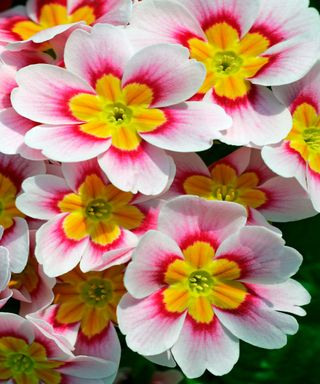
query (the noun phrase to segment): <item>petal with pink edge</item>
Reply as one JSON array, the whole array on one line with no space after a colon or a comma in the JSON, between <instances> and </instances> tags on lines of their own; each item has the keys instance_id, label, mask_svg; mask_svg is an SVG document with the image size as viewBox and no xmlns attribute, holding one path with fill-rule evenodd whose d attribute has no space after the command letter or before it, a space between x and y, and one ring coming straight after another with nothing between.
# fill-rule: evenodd
<instances>
[{"instance_id":1,"label":"petal with pink edge","mask_svg":"<svg viewBox=\"0 0 320 384\"><path fill-rule=\"evenodd\" d=\"M22 212L31 217L42 220L48 220L54 217L61 212L57 204L63 199L65 195L71 192L64 179L54 175L37 175L39 176L34 176L27 179L23 182L22 186L24 193L18 196L16 201L16 205Z\"/></svg>"},{"instance_id":2,"label":"petal with pink edge","mask_svg":"<svg viewBox=\"0 0 320 384\"><path fill-rule=\"evenodd\" d=\"M48 307L33 313L27 315L27 319L31 321L42 333L54 341L59 347L62 350L66 353L70 353L70 351L74 349L74 346L76 342L80 325L79 323L65 324L59 324L56 320L56 316L59 306L57 305L50 305Z\"/></svg>"},{"instance_id":3,"label":"petal with pink edge","mask_svg":"<svg viewBox=\"0 0 320 384\"><path fill-rule=\"evenodd\" d=\"M261 5L255 22L252 28L255 32L261 30L265 31L266 36L270 35L273 39L275 43L282 40L289 40L304 35L306 39L314 38L315 36L319 35L320 30L319 25L320 20L318 12L313 8L309 8L309 0L283 0L280 2L276 0L260 0Z\"/></svg>"},{"instance_id":4,"label":"petal with pink edge","mask_svg":"<svg viewBox=\"0 0 320 384\"><path fill-rule=\"evenodd\" d=\"M138 239L134 234L127 230L121 229L121 233L119 237L114 241L112 243L105 246L102 246L91 241L89 241L82 258L80 264L80 268L83 272L87 272L91 270L103 270L112 266L117 265L123 264L129 261L131 257L132 249L136 246Z\"/></svg>"},{"instance_id":5,"label":"petal with pink edge","mask_svg":"<svg viewBox=\"0 0 320 384\"><path fill-rule=\"evenodd\" d=\"M132 296L136 298L143 298L161 289L165 284L164 278L166 270L170 263L177 259L184 259L181 251L177 244L168 236L157 231L152 230L149 231L142 237L132 255L132 261L127 268L124 281L126 287Z\"/></svg>"},{"instance_id":6,"label":"petal with pink edge","mask_svg":"<svg viewBox=\"0 0 320 384\"><path fill-rule=\"evenodd\" d=\"M255 295L263 299L267 304L272 306L273 309L286 312L295 314L301 316L305 316L306 314L305 310L299 306L305 305L310 303L311 297L307 290L298 282L292 279L285 282L280 284L268 285L249 285Z\"/></svg>"},{"instance_id":7,"label":"petal with pink edge","mask_svg":"<svg viewBox=\"0 0 320 384\"><path fill-rule=\"evenodd\" d=\"M4 290L6 288L11 276L10 269L10 265L9 252L6 247L0 246L0 292Z\"/></svg>"},{"instance_id":8,"label":"petal with pink edge","mask_svg":"<svg viewBox=\"0 0 320 384\"><path fill-rule=\"evenodd\" d=\"M163 301L162 291L158 291L150 296L141 300L138 300L127 294L122 298L118 306L117 315L120 329L122 333L126 335L126 341L129 348L141 354L150 355L154 355L162 353L171 348L177 340L182 329L186 314L179 314L167 312L164 306Z\"/></svg>"},{"instance_id":9,"label":"petal with pink edge","mask_svg":"<svg viewBox=\"0 0 320 384\"><path fill-rule=\"evenodd\" d=\"M32 342L34 338L34 334L32 325L25 319L15 314L11 313L7 313L1 312L0 315L0 337L5 336L13 336L20 337L24 339L29 342Z\"/></svg>"},{"instance_id":10,"label":"petal with pink edge","mask_svg":"<svg viewBox=\"0 0 320 384\"><path fill-rule=\"evenodd\" d=\"M244 226L247 219L247 213L244 207L235 203L219 201L208 201L195 196L179 196L164 204L159 216L158 230L175 240L180 247L184 249L184 243L191 241L196 236L200 237L204 235L210 238L214 245L218 245L232 233L237 231Z\"/></svg>"},{"instance_id":11,"label":"petal with pink edge","mask_svg":"<svg viewBox=\"0 0 320 384\"><path fill-rule=\"evenodd\" d=\"M247 96L233 100L217 96L213 90L207 93L204 100L218 104L226 110L227 114L231 116L234 124L223 134L220 140L228 144L239 145L247 145L250 143L260 146L276 143L285 138L291 129L292 125L292 120L290 112L277 100L270 90L265 87L257 86L253 85ZM247 123L250 119L250 124Z\"/></svg>"},{"instance_id":12,"label":"petal with pink edge","mask_svg":"<svg viewBox=\"0 0 320 384\"><path fill-rule=\"evenodd\" d=\"M17 273L22 272L26 265L28 259L29 251L29 230L28 225L25 219L18 217L14 217L14 225L4 231L4 234L1 241L1 244L8 249L9 253L10 263L10 268L12 272Z\"/></svg>"},{"instance_id":13,"label":"petal with pink edge","mask_svg":"<svg viewBox=\"0 0 320 384\"><path fill-rule=\"evenodd\" d=\"M96 83L103 75L111 74L121 79L124 69L126 63L132 55L132 47L127 37L124 29L114 27L110 25L99 24L92 29L90 33L82 30L77 30L72 33L66 44L64 59L66 68L80 77L84 79L95 89Z\"/></svg>"},{"instance_id":14,"label":"petal with pink edge","mask_svg":"<svg viewBox=\"0 0 320 384\"><path fill-rule=\"evenodd\" d=\"M257 210L253 208L248 208L248 216L247 225L250 226L263 226L281 236L282 236L282 234L281 230L274 226L270 224L262 214Z\"/></svg>"},{"instance_id":15,"label":"petal with pink edge","mask_svg":"<svg viewBox=\"0 0 320 384\"><path fill-rule=\"evenodd\" d=\"M48 124L74 124L80 122L72 115L67 102L74 96L81 93L85 93L94 94L93 90L85 81L63 68L46 64L36 64L20 69L17 73L16 80L19 87L14 90L11 97L13 106L18 113L25 117L38 122Z\"/></svg>"},{"instance_id":16,"label":"petal with pink edge","mask_svg":"<svg viewBox=\"0 0 320 384\"><path fill-rule=\"evenodd\" d=\"M109 182L106 176L99 165L96 158L90 160L81 162L71 163L64 163L60 166L64 177L70 189L77 192L80 186L88 175L95 174L107 184Z\"/></svg>"},{"instance_id":17,"label":"petal with pink edge","mask_svg":"<svg viewBox=\"0 0 320 384\"><path fill-rule=\"evenodd\" d=\"M117 365L119 365L121 352L121 348L117 333L113 324L109 322L108 326L99 334L93 337L89 338L80 331L77 338L74 354L78 355L87 355L97 357L114 362Z\"/></svg>"},{"instance_id":18,"label":"petal with pink edge","mask_svg":"<svg viewBox=\"0 0 320 384\"><path fill-rule=\"evenodd\" d=\"M226 259L234 261L238 264L240 271L240 275L239 280L251 283L272 284L280 283L285 281L291 276L296 273L302 262L302 256L294 249L284 245L284 240L277 234L263 227L256 227L250 226L239 229L238 233L232 235L221 244L216 253L216 259Z\"/></svg>"},{"instance_id":19,"label":"petal with pink edge","mask_svg":"<svg viewBox=\"0 0 320 384\"><path fill-rule=\"evenodd\" d=\"M231 127L232 123L231 119L220 106L209 103L201 102L187 102L162 109L166 118L166 122L158 128L150 132L140 133L141 136L148 142L158 147L169 150L180 152L188 152L205 150L211 147L213 139L220 138L219 131L225 130Z\"/></svg>"},{"instance_id":20,"label":"petal with pink edge","mask_svg":"<svg viewBox=\"0 0 320 384\"><path fill-rule=\"evenodd\" d=\"M172 159L161 149L144 142L143 141L135 151L123 151L111 146L107 152L99 156L98 160L101 167L108 177L112 184L124 191L130 191L134 193L140 192L146 195L156 195L164 191L169 181L172 171L175 167Z\"/></svg>"},{"instance_id":21,"label":"petal with pink edge","mask_svg":"<svg viewBox=\"0 0 320 384\"><path fill-rule=\"evenodd\" d=\"M173 1L163 0L155 0L151 1L144 1L134 6L134 8L130 24L128 27L129 35L136 47L142 48L146 46L165 42L170 43L186 43L187 39L193 37L197 37L201 39L205 39L205 35L201 27L195 18L182 6Z\"/></svg>"},{"instance_id":22,"label":"petal with pink edge","mask_svg":"<svg viewBox=\"0 0 320 384\"><path fill-rule=\"evenodd\" d=\"M67 4L69 13L73 13L79 6L84 5L89 5L93 8L97 23L106 23L114 25L126 25L129 21L131 12L132 4L131 0L104 0L100 1L90 0L82 1L84 0L68 0Z\"/></svg>"},{"instance_id":23,"label":"petal with pink edge","mask_svg":"<svg viewBox=\"0 0 320 384\"><path fill-rule=\"evenodd\" d=\"M268 349L275 349L282 348L287 342L286 334L292 335L296 333L298 329L298 324L295 318L291 316L274 310L265 305L261 299L255 298L250 296L240 307L233 311L231 310L222 310L215 307L215 313L222 324L238 338L252 345Z\"/></svg>"},{"instance_id":24,"label":"petal with pink edge","mask_svg":"<svg viewBox=\"0 0 320 384\"><path fill-rule=\"evenodd\" d=\"M276 176L263 183L260 187L268 195L268 202L258 210L269 220L277 222L284 222L293 221L315 216L317 213L313 207L309 197L307 193L298 182L295 178L284 178ZM317 196L320 194L320 188L318 192Z\"/></svg>"},{"instance_id":25,"label":"petal with pink edge","mask_svg":"<svg viewBox=\"0 0 320 384\"><path fill-rule=\"evenodd\" d=\"M131 83L145 84L153 91L151 107L164 107L180 103L188 99L197 93L205 78L206 71L202 64L193 59L189 60L189 50L179 45L157 44L143 49L134 55L127 64L123 75L122 84L124 86Z\"/></svg>"},{"instance_id":26,"label":"petal with pink edge","mask_svg":"<svg viewBox=\"0 0 320 384\"><path fill-rule=\"evenodd\" d=\"M302 37L281 42L270 48L263 55L269 58L269 63L262 68L251 80L251 83L268 86L277 86L294 82L306 75L319 58L318 52L320 47L320 39L315 40L310 37Z\"/></svg>"},{"instance_id":27,"label":"petal with pink edge","mask_svg":"<svg viewBox=\"0 0 320 384\"><path fill-rule=\"evenodd\" d=\"M77 241L66 238L63 228L63 222L67 214L61 214L41 226L36 235L36 245L35 254L39 263L43 265L44 272L50 277L55 277L61 275L70 271L78 264L86 249L89 240L85 237L82 241Z\"/></svg>"},{"instance_id":28,"label":"petal with pink edge","mask_svg":"<svg viewBox=\"0 0 320 384\"><path fill-rule=\"evenodd\" d=\"M41 150L44 155L53 160L59 161L70 162L82 161L93 158L104 152L111 146L111 139L104 139L96 138L79 130L79 125L67 125L57 126L41 125L32 129L26 134L25 139L26 144L33 148Z\"/></svg>"},{"instance_id":29,"label":"petal with pink edge","mask_svg":"<svg viewBox=\"0 0 320 384\"><path fill-rule=\"evenodd\" d=\"M210 324L200 324L195 321L188 315L178 340L172 348L172 353L177 363L188 378L195 378L201 376L207 368L213 374L218 376L223 375L229 372L237 361L239 357L239 340L235 337L226 329L220 323L216 316Z\"/></svg>"},{"instance_id":30,"label":"petal with pink edge","mask_svg":"<svg viewBox=\"0 0 320 384\"><path fill-rule=\"evenodd\" d=\"M214 22L225 21L230 23L236 27L239 32L239 35L242 36L248 32L255 20L258 14L260 5L260 1L252 0L241 0L241 3L237 0L225 0L221 1L201 0L195 2L192 0L177 0L182 4L183 4L196 19L204 30L212 26Z\"/></svg>"},{"instance_id":31,"label":"petal with pink edge","mask_svg":"<svg viewBox=\"0 0 320 384\"><path fill-rule=\"evenodd\" d=\"M289 147L289 142L285 141L280 144L276 146L266 146L262 149L261 154L263 159L267 165L273 171L277 174L283 177L287 178L291 177L295 177L304 188L307 189L306 178L306 164L304 160L299 153Z\"/></svg>"},{"instance_id":32,"label":"petal with pink edge","mask_svg":"<svg viewBox=\"0 0 320 384\"><path fill-rule=\"evenodd\" d=\"M11 106L10 96L11 92L16 86L15 76L16 74L16 70L12 67L4 64L0 64L0 81L1 85L0 94L0 109L10 108Z\"/></svg>"},{"instance_id":33,"label":"petal with pink edge","mask_svg":"<svg viewBox=\"0 0 320 384\"><path fill-rule=\"evenodd\" d=\"M311 200L314 207L319 213L320 211L320 174L315 172L311 170L309 166L308 166L306 174L307 176L307 185L308 191L310 195Z\"/></svg>"},{"instance_id":34,"label":"petal with pink edge","mask_svg":"<svg viewBox=\"0 0 320 384\"><path fill-rule=\"evenodd\" d=\"M45 158L41 155L40 151L34 150L27 146L24 142L24 137L27 132L37 124L34 122L21 116L12 108L9 108L0 112L0 133L1 137L0 146L0 151L5 154L19 154L24 157L31 160L41 160Z\"/></svg>"}]
</instances>

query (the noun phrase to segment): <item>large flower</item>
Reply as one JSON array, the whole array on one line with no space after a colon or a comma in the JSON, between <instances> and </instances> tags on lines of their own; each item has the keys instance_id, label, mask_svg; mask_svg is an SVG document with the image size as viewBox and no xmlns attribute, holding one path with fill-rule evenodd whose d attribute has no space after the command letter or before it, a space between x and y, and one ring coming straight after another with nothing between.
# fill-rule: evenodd
<instances>
[{"instance_id":1,"label":"large flower","mask_svg":"<svg viewBox=\"0 0 320 384\"><path fill-rule=\"evenodd\" d=\"M262 155L268 166L275 172L284 177L296 177L299 182L309 193L314 206L317 211L320 211L320 94L319 90L320 86L320 63L318 62L305 78L293 84L280 87L274 87L274 92L281 102L288 106L292 114L293 120L293 125L289 134L280 144L263 148Z\"/></svg>"},{"instance_id":2,"label":"large flower","mask_svg":"<svg viewBox=\"0 0 320 384\"><path fill-rule=\"evenodd\" d=\"M129 293L124 296L118 307L118 318L120 330L125 334L128 346L135 351L147 355L156 355L170 349L174 358L188 377L198 377L207 369L215 375L228 373L237 360L239 352L239 339L263 348L280 348L286 344L286 334L294 334L298 328L296 320L291 316L280 311L305 314L298 306L309 302L309 296L303 286L288 278L297 271L302 260L301 255L293 249L285 246L280 236L263 227L246 227L246 210L238 204L216 201L207 201L197 197L183 196L169 201L160 212L158 230L148 232L141 240L126 271L125 284Z\"/></svg>"},{"instance_id":3,"label":"large flower","mask_svg":"<svg viewBox=\"0 0 320 384\"><path fill-rule=\"evenodd\" d=\"M84 273L78 268L59 277L54 288L54 305L32 314L27 317L59 342L72 348L77 355L87 355L102 358L113 362L118 366L120 361L121 347L114 326L117 322L116 313L117 306L122 296L125 292L123 281L124 266L115 266L100 272L92 272Z\"/></svg>"},{"instance_id":4,"label":"large flower","mask_svg":"<svg viewBox=\"0 0 320 384\"><path fill-rule=\"evenodd\" d=\"M135 6L130 27L131 37L140 47L161 42L180 43L189 49L191 57L203 62L207 71L207 76L200 90L202 96L209 91L205 99L223 106L233 119L233 127L227 131L223 140L228 143L239 145L253 143L259 146L278 142L286 136L291 124L289 114L265 86L285 84L298 80L308 71L317 59L320 39L320 19L316 9L307 8L308 2L297 0L284 1L272 0L247 0L243 1L233 0L218 1L206 0L152 0L139 3Z\"/></svg>"},{"instance_id":5,"label":"large flower","mask_svg":"<svg viewBox=\"0 0 320 384\"><path fill-rule=\"evenodd\" d=\"M128 261L132 250L137 242L137 235L143 233L153 227L157 214L157 202L145 201L145 197L135 196L129 192L123 192L112 185L105 176L95 160L61 165L65 179L54 175L40 175L27 179L23 184L24 193L18 197L17 204L22 211L31 217L43 220L50 220L37 231L37 240L35 253L39 263L43 265L45 273L50 276L58 276L71 270L81 261L81 269L86 272L94 268L103 268Z\"/></svg>"},{"instance_id":6,"label":"large flower","mask_svg":"<svg viewBox=\"0 0 320 384\"><path fill-rule=\"evenodd\" d=\"M24 215L16 206L16 200L17 196L21 191L21 186L24 179L30 176L37 174L45 173L45 167L43 162L29 161L18 156L0 155L0 225L4 230L3 236L0 244L9 249L10 263L10 271L17 273L22 271L26 264L29 252L29 234L28 225Z\"/></svg>"},{"instance_id":7,"label":"large flower","mask_svg":"<svg viewBox=\"0 0 320 384\"><path fill-rule=\"evenodd\" d=\"M261 157L260 150L247 148L241 148L231 154L207 167L197 154L171 154L175 161L177 168L176 176L166 198L183 194L196 195L209 200L221 200L235 202L246 207L248 212L248 224L268 226L263 217L273 222L284 222L307 218L317 213L313 208L307 193L293 177L285 179L275 174L266 166Z\"/></svg>"},{"instance_id":8,"label":"large flower","mask_svg":"<svg viewBox=\"0 0 320 384\"><path fill-rule=\"evenodd\" d=\"M218 131L226 129L230 126L231 120L220 107L204 102L183 102L197 92L205 76L204 66L189 58L188 50L179 46L166 44L149 47L132 56L132 49L123 29L105 25L96 25L91 34L81 30L74 31L66 44L65 57L66 69L40 64L27 67L19 71L17 75L18 88L13 91L13 106L23 116L44 124L29 131L25 139L29 146L40 149L49 158L60 161L80 161L99 156L100 165L112 183L122 190L147 194L157 194L163 191L173 171L172 159L166 155L164 149L184 152L207 149L218 135Z\"/></svg>"},{"instance_id":9,"label":"large flower","mask_svg":"<svg viewBox=\"0 0 320 384\"><path fill-rule=\"evenodd\" d=\"M116 25L126 25L129 21L131 10L131 0L28 0L26 7L19 6L0 14L0 41L2 44L7 43L18 42L30 40L36 43L41 43L51 39L57 35L62 33L73 27L75 23L83 22L88 25L93 25L97 23L108 23Z\"/></svg>"},{"instance_id":10,"label":"large flower","mask_svg":"<svg viewBox=\"0 0 320 384\"><path fill-rule=\"evenodd\" d=\"M29 321L17 315L6 313L0 313L0 381L8 383L14 382L18 384L29 383L33 383L58 384L63 383L70 384L99 383L103 382L110 383L109 377L115 375L116 367L114 363L97 358L85 356L75 356L68 350L59 346L48 336L47 336Z\"/></svg>"}]
</instances>

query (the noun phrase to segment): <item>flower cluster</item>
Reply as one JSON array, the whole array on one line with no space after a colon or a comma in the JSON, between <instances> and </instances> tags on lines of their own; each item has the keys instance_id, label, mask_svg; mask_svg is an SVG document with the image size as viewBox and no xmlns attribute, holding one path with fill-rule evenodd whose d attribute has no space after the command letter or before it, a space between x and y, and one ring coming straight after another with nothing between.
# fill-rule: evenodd
<instances>
[{"instance_id":1,"label":"flower cluster","mask_svg":"<svg viewBox=\"0 0 320 384\"><path fill-rule=\"evenodd\" d=\"M224 375L230 371L239 358L239 340L267 349L284 347L288 336L297 332L298 324L293 314L303 316L310 296L303 286L292 278L303 261L298 251L285 245L281 232L273 223L299 220L316 215L320 207L320 15L304 0L28 0L25 6L17 6L0 12L0 308L14 299L19 302L19 314L0 312L0 383L33 384L122 383L130 376L130 368L119 370L121 348L117 328L125 337L126 346L155 363L169 367L178 366L187 378L197 378L207 370L214 375ZM201 150L214 155L216 146L223 144L242 146L207 166L201 157ZM183 378L180 372L173 370L154 374L153 382L176 384Z\"/></svg>"}]
</instances>

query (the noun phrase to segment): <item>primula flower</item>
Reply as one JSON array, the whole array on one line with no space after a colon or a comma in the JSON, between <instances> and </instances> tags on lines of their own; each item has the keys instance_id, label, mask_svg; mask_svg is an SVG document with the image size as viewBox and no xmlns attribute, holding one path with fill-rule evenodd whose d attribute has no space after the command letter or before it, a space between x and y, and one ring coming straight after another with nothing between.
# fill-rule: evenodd
<instances>
[{"instance_id":1,"label":"primula flower","mask_svg":"<svg viewBox=\"0 0 320 384\"><path fill-rule=\"evenodd\" d=\"M40 264L43 264L44 272L49 276L57 276L72 270L81 261L80 266L84 273L94 268L105 268L112 265L127 262L130 258L132 250L137 242L137 236L153 227L157 214L156 201L151 203L144 197L135 196L129 192L123 192L112 185L105 176L98 165L96 159L86 162L63 164L61 168L65 179L54 175L41 175L30 178L24 181L23 186L24 193L18 197L17 204L20 210L31 217L43 220L48 220L37 232L35 254Z\"/></svg>"},{"instance_id":2,"label":"primula flower","mask_svg":"<svg viewBox=\"0 0 320 384\"><path fill-rule=\"evenodd\" d=\"M17 383L15 384L32 383L58 384L62 383L71 384L111 383L108 378L115 373L116 367L114 363L100 359L86 356L74 356L70 351L61 348L48 336L43 333L29 321L21 317L14 314L4 313L0 313L0 381L6 383Z\"/></svg>"},{"instance_id":3,"label":"primula flower","mask_svg":"<svg viewBox=\"0 0 320 384\"><path fill-rule=\"evenodd\" d=\"M280 348L286 344L286 334L295 334L299 328L295 318L280 311L303 315L304 311L297 306L310 302L309 293L298 283L288 278L298 270L303 257L294 249L284 246L284 242L279 235L263 227L245 226L246 210L239 204L220 201L207 201L198 197L180 196L165 204L160 213L157 231L149 231L141 240L134 253L125 275L125 285L129 293L124 296L118 307L118 318L120 330L125 334L128 346L134 351L147 355L161 354L170 348L174 359L188 377L198 377L207 369L214 374L221 375L229 372L237 360L239 353L239 339L263 348Z\"/></svg>"},{"instance_id":4,"label":"primula flower","mask_svg":"<svg viewBox=\"0 0 320 384\"><path fill-rule=\"evenodd\" d=\"M154 195L163 191L175 169L171 159L163 149L185 152L208 149L212 144L212 139L219 136L219 130L226 130L231 124L231 120L220 107L204 102L184 102L197 92L205 76L205 70L202 64L190 59L188 50L177 45L164 44L146 48L132 56L132 49L123 29L105 25L94 26L91 34L81 30L73 32L66 44L64 60L67 69L46 65L34 65L21 69L17 75L18 88L12 92L13 107L23 116L46 125L41 125L28 132L25 138L27 144L34 148L41 149L44 155L54 160L66 162L86 160L98 156L99 163L111 182L122 190Z\"/></svg>"},{"instance_id":5,"label":"primula flower","mask_svg":"<svg viewBox=\"0 0 320 384\"><path fill-rule=\"evenodd\" d=\"M10 268L11 272L18 273L22 271L26 264L29 252L29 234L28 225L24 215L16 206L16 199L21 190L21 185L24 179L35 174L40 174L45 172L45 167L43 162L29 161L18 156L0 155L0 225L4 230L3 236L1 240L1 245L5 247L9 250L10 264Z\"/></svg>"},{"instance_id":6,"label":"primula flower","mask_svg":"<svg viewBox=\"0 0 320 384\"><path fill-rule=\"evenodd\" d=\"M290 109L293 119L292 129L288 135L280 144L263 148L262 155L268 166L276 173L284 177L295 177L308 192L315 208L319 213L320 209L320 91L320 63L318 62L306 77L293 84L280 87L274 87L273 90L278 99Z\"/></svg>"},{"instance_id":7,"label":"primula flower","mask_svg":"<svg viewBox=\"0 0 320 384\"><path fill-rule=\"evenodd\" d=\"M223 140L228 143L238 145L246 145L251 142L259 146L278 142L285 137L289 130L291 122L288 112L265 86L286 84L298 80L308 71L318 58L320 35L320 17L316 10L308 7L308 2L299 0L282 1L274 0L247 0L243 1L233 0L216 1L208 0L152 0L139 3L135 5L129 29L132 40L140 47L161 42L180 43L189 49L191 57L200 61L206 66L207 76L199 92L203 96L209 91L205 99L220 105L233 117L233 127L226 132Z\"/></svg>"},{"instance_id":8,"label":"primula flower","mask_svg":"<svg viewBox=\"0 0 320 384\"><path fill-rule=\"evenodd\" d=\"M207 167L197 154L171 154L175 161L177 169L176 177L167 194L167 198L184 194L195 195L210 200L221 200L235 202L246 207L248 212L248 219L247 224L258 225L268 225L263 216L269 221L284 222L302 219L313 216L317 213L313 208L307 193L294 178L285 179L273 173L265 164L262 159L260 150L247 148L244 147L235 151L231 154Z\"/></svg>"},{"instance_id":9,"label":"primula flower","mask_svg":"<svg viewBox=\"0 0 320 384\"><path fill-rule=\"evenodd\" d=\"M18 6L0 14L0 44L28 41L39 43L47 41L73 27L75 23L82 22L90 26L99 23L108 23L116 25L126 25L129 21L131 10L131 0L28 0L26 6Z\"/></svg>"},{"instance_id":10,"label":"primula flower","mask_svg":"<svg viewBox=\"0 0 320 384\"><path fill-rule=\"evenodd\" d=\"M116 312L117 305L125 291L123 280L124 266L115 266L100 272L92 272L84 273L78 268L59 277L54 288L54 304L27 317L59 342L73 349L77 355L87 355L102 358L114 362L118 367L120 360L121 348L114 325L117 323Z\"/></svg>"},{"instance_id":11,"label":"primula flower","mask_svg":"<svg viewBox=\"0 0 320 384\"><path fill-rule=\"evenodd\" d=\"M12 273L10 280L8 283L8 290L13 298L20 301L20 305L19 314L22 316L36 311L50 304L53 299L53 294L52 289L55 284L55 279L49 277L44 273L41 265L39 265L34 255L35 243L35 231L30 231L30 252L28 261L23 271L19 273Z\"/></svg>"}]
</instances>

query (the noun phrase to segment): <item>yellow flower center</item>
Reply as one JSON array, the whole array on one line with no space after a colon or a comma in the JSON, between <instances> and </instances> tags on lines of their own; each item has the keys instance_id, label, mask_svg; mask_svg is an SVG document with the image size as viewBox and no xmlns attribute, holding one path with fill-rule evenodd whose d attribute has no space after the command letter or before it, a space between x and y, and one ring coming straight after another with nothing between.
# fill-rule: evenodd
<instances>
[{"instance_id":1,"label":"yellow flower center","mask_svg":"<svg viewBox=\"0 0 320 384\"><path fill-rule=\"evenodd\" d=\"M52 3L43 5L41 9L38 23L34 22L30 20L16 22L12 28L12 32L16 33L20 38L22 40L26 40L30 38L37 33L48 28L64 24L74 23L76 22L83 21L90 25L94 23L96 19L95 15L94 10L91 6L86 5L79 8L70 15L68 13L67 7L57 4Z\"/></svg>"},{"instance_id":2,"label":"yellow flower center","mask_svg":"<svg viewBox=\"0 0 320 384\"><path fill-rule=\"evenodd\" d=\"M108 325L110 321L117 323L116 311L117 306L125 290L123 283L124 266L115 266L101 272L92 272L84 273L78 268L66 274L59 277L59 281L54 288L54 303L59 304L56 320L62 324L68 324L80 322L81 331L88 337L92 337L102 332Z\"/></svg>"},{"instance_id":3,"label":"yellow flower center","mask_svg":"<svg viewBox=\"0 0 320 384\"><path fill-rule=\"evenodd\" d=\"M82 289L81 294L83 299L88 305L93 306L105 306L107 302L109 302L112 296L112 287L109 281L97 278L93 278L85 283Z\"/></svg>"},{"instance_id":4,"label":"yellow flower center","mask_svg":"<svg viewBox=\"0 0 320 384\"><path fill-rule=\"evenodd\" d=\"M17 189L13 182L6 176L0 173L0 225L6 229L11 227L14 223L13 218L16 217L25 217L16 207L15 202L17 193Z\"/></svg>"},{"instance_id":5,"label":"yellow flower center","mask_svg":"<svg viewBox=\"0 0 320 384\"><path fill-rule=\"evenodd\" d=\"M218 22L205 31L207 41L201 40L197 38L191 38L188 42L191 57L201 61L206 67L207 75L199 93L205 93L213 88L217 96L226 97L233 100L247 95L250 89L250 82L247 80L254 76L269 62L268 58L261 55L270 47L270 42L265 36L260 33L247 33L244 37L240 38L238 31L231 25L226 22Z\"/></svg>"},{"instance_id":6,"label":"yellow flower center","mask_svg":"<svg viewBox=\"0 0 320 384\"><path fill-rule=\"evenodd\" d=\"M286 138L289 142L290 147L299 153L302 157L309 165L312 170L319 173L320 171L320 116L314 106L307 102L303 102L294 109L293 116L293 125L292 129Z\"/></svg>"},{"instance_id":7,"label":"yellow flower center","mask_svg":"<svg viewBox=\"0 0 320 384\"><path fill-rule=\"evenodd\" d=\"M111 184L107 184L97 175L93 174L87 176L76 193L71 193L65 196L58 204L61 212L69 212L63 223L64 232L67 238L75 240L80 240L89 236L94 243L104 246L113 242L121 235L121 228L128 229L133 229L139 227L145 216L136 206L130 204L133 198L133 194L129 192L122 192Z\"/></svg>"},{"instance_id":8,"label":"yellow flower center","mask_svg":"<svg viewBox=\"0 0 320 384\"><path fill-rule=\"evenodd\" d=\"M257 208L266 203L267 199L265 192L259 189L259 176L254 172L246 172L240 175L237 174L236 170L229 165L225 164L218 164L211 170L211 177L199 175L194 175L187 177L183 183L183 188L186 194L195 195L210 200L218 200L236 202L247 207Z\"/></svg>"},{"instance_id":9,"label":"yellow flower center","mask_svg":"<svg viewBox=\"0 0 320 384\"><path fill-rule=\"evenodd\" d=\"M212 245L204 241L196 241L183 250L184 260L177 259L169 265L165 274L165 281L168 285L163 294L163 301L167 311L175 313L180 313L187 311L194 320L200 323L209 323L213 320L214 314L214 306L225 309L234 310L238 308L245 299L247 292L246 286L235 280L240 277L240 268L236 262L225 259L215 259L215 251Z\"/></svg>"},{"instance_id":10,"label":"yellow flower center","mask_svg":"<svg viewBox=\"0 0 320 384\"><path fill-rule=\"evenodd\" d=\"M49 360L47 356L47 352L44 346L38 342L34 342L29 345L25 340L15 337L0 337L0 376L1 380L13 380L15 384L36 383L42 382L44 383L57 384L61 383L61 374L55 369L64 365L64 362Z\"/></svg>"},{"instance_id":11,"label":"yellow flower center","mask_svg":"<svg viewBox=\"0 0 320 384\"><path fill-rule=\"evenodd\" d=\"M99 220L103 220L109 218L111 214L111 205L106 201L102 199L97 199L92 201L87 205L86 209L86 213L87 217L92 219Z\"/></svg>"},{"instance_id":12,"label":"yellow flower center","mask_svg":"<svg viewBox=\"0 0 320 384\"><path fill-rule=\"evenodd\" d=\"M122 88L120 79L110 74L102 77L96 82L96 89L97 95L81 94L72 97L69 103L69 107L74 117L83 122L80 127L81 131L97 138L112 138L112 145L119 149L129 151L138 149L142 139L138 133L148 132L152 131L166 122L166 118L164 112L159 109L149 108L153 98L153 93L150 87L143 84L134 83Z\"/></svg>"}]
</instances>

